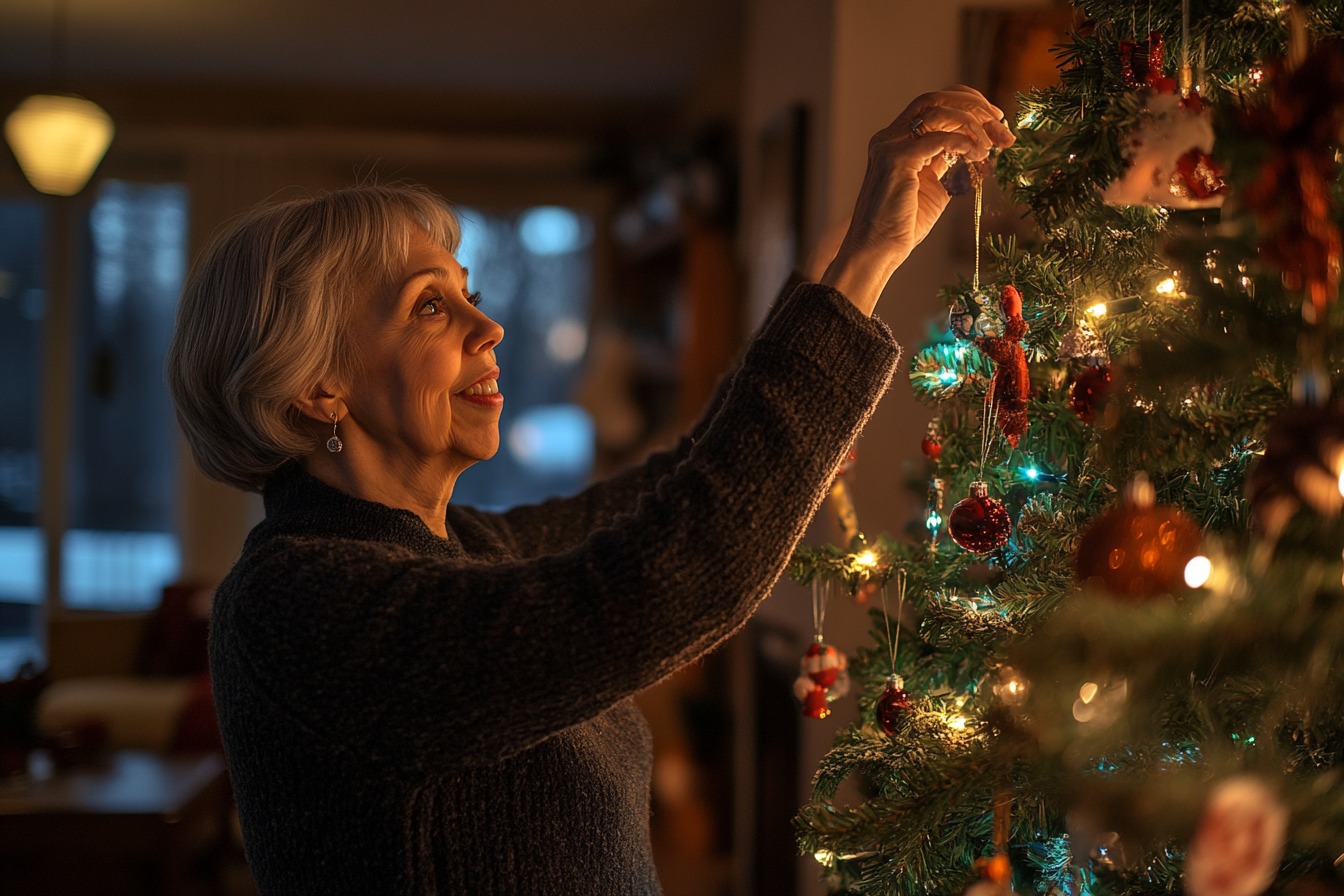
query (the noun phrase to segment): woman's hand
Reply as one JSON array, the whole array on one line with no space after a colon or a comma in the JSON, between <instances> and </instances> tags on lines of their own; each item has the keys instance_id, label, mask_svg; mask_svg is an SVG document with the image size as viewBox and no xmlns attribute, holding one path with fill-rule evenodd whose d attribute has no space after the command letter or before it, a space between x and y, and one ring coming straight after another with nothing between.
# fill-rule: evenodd
<instances>
[{"instance_id":1,"label":"woman's hand","mask_svg":"<svg viewBox=\"0 0 1344 896\"><path fill-rule=\"evenodd\" d=\"M918 97L891 125L876 134L869 143L868 165L849 228L839 250L819 281L840 290L863 312L870 315L890 276L927 235L950 199L939 180L946 171L945 153L954 153L974 162L986 159L992 147L1009 147L1015 139L1003 122L1003 112L972 88L957 86Z\"/></svg>"}]
</instances>

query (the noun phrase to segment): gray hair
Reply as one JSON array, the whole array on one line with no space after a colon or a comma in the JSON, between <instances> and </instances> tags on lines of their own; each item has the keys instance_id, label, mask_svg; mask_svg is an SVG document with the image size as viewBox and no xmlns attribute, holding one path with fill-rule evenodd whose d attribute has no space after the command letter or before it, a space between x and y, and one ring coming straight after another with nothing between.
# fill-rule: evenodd
<instances>
[{"instance_id":1,"label":"gray hair","mask_svg":"<svg viewBox=\"0 0 1344 896\"><path fill-rule=\"evenodd\" d=\"M461 234L456 214L442 198L422 186L366 184L308 198L254 208L227 226L194 264L183 291L167 363L167 377L179 423L199 468L210 478L247 490L261 490L270 474L289 460L309 454L316 446L310 425L292 403L326 382L347 382L359 373L360 358L347 326L358 299L398 278L415 227L451 252L456 252Z\"/></svg>"}]
</instances>

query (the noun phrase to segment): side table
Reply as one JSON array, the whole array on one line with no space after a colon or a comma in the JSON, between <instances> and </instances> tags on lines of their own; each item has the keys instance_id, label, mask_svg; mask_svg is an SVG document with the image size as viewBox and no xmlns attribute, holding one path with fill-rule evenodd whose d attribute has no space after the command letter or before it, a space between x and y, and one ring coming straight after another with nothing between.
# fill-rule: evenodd
<instances>
[{"instance_id":1,"label":"side table","mask_svg":"<svg viewBox=\"0 0 1344 896\"><path fill-rule=\"evenodd\" d=\"M216 893L214 875L199 873L226 836L230 797L223 758L218 753L173 757L135 749L114 752L104 765L47 773L35 763L29 774L0 781L0 891L10 896L49 894L92 896L180 896Z\"/></svg>"}]
</instances>

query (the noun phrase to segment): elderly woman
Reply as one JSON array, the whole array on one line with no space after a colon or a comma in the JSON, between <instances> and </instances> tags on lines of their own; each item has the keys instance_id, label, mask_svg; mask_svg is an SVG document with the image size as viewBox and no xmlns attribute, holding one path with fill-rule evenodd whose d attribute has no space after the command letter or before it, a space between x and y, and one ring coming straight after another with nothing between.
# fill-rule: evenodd
<instances>
[{"instance_id":1,"label":"elderly woman","mask_svg":"<svg viewBox=\"0 0 1344 896\"><path fill-rule=\"evenodd\" d=\"M848 233L819 284L792 280L701 423L676 449L578 495L496 515L449 503L458 475L497 451L501 396L494 350L504 336L453 256L460 232L449 206L425 190L401 187L359 187L252 211L220 236L197 265L184 292L168 368L179 419L200 468L215 479L264 494L267 514L216 594L210 648L214 690L248 856L261 893L648 894L659 892L648 837L650 742L632 696L715 647L743 624L780 574L846 451L888 386L900 352L885 325L869 317L888 278L937 220L948 199L939 182L949 152L977 160L1012 140L996 108L967 88L923 95L870 144L869 165Z\"/></svg>"}]
</instances>

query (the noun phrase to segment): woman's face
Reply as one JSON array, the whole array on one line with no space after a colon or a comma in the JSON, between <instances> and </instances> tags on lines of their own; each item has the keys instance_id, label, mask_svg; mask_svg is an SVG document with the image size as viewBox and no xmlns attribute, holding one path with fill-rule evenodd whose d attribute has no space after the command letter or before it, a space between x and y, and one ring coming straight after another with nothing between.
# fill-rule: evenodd
<instances>
[{"instance_id":1,"label":"woman's face","mask_svg":"<svg viewBox=\"0 0 1344 896\"><path fill-rule=\"evenodd\" d=\"M503 339L503 329L478 309L467 293L467 272L445 248L432 242L420 228L412 228L409 253L398 278L355 309L352 325L361 357L361 378L343 391L350 422L391 457L401 456L430 463L443 458L457 471L496 454L499 442L498 424L504 398L497 389L498 369L493 348Z\"/></svg>"}]
</instances>

